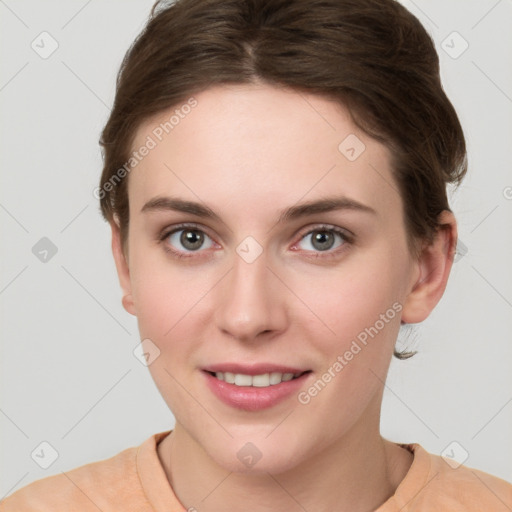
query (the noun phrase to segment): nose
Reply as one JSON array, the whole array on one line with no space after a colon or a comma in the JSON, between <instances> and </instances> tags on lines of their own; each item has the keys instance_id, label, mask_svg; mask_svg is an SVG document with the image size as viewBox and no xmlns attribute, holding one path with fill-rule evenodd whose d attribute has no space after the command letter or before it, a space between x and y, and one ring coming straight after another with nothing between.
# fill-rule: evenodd
<instances>
[{"instance_id":1,"label":"nose","mask_svg":"<svg viewBox=\"0 0 512 512\"><path fill-rule=\"evenodd\" d=\"M215 320L218 328L224 334L243 342L260 341L264 338L268 339L285 330L287 321L286 300L286 290L274 273L268 267L268 262L265 251L255 261L247 262L235 252L233 259L233 266L228 274L222 281L222 285L216 288L218 306L215 313Z\"/></svg>"}]
</instances>

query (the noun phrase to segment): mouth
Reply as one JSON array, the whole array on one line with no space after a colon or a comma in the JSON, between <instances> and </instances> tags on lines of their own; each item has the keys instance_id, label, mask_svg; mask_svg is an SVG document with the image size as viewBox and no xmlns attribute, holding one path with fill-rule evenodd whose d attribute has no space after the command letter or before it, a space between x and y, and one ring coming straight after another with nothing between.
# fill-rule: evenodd
<instances>
[{"instance_id":1,"label":"mouth","mask_svg":"<svg viewBox=\"0 0 512 512\"><path fill-rule=\"evenodd\" d=\"M216 397L225 404L236 409L255 412L274 407L281 402L294 397L311 378L312 370L306 370L270 364L242 365L238 364L221 364L202 369L202 373L205 377L205 384Z\"/></svg>"},{"instance_id":2,"label":"mouth","mask_svg":"<svg viewBox=\"0 0 512 512\"><path fill-rule=\"evenodd\" d=\"M254 387L263 388L277 385L286 382L300 378L303 374L311 373L311 370L294 373L290 372L271 372L252 375L242 373L205 371L217 379L236 386L245 387Z\"/></svg>"}]
</instances>

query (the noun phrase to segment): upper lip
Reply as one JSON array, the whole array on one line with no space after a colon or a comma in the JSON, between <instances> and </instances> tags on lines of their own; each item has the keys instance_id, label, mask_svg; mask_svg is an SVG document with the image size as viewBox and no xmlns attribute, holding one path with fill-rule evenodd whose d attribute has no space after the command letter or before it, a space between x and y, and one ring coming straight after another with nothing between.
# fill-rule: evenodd
<instances>
[{"instance_id":1,"label":"upper lip","mask_svg":"<svg viewBox=\"0 0 512 512\"><path fill-rule=\"evenodd\" d=\"M254 376L255 375L260 375L273 372L299 374L310 370L307 369L274 364L272 363L259 363L249 364L231 363L227 362L223 363L214 364L203 368L204 371L216 373L219 372L228 372L236 374L242 374Z\"/></svg>"}]
</instances>

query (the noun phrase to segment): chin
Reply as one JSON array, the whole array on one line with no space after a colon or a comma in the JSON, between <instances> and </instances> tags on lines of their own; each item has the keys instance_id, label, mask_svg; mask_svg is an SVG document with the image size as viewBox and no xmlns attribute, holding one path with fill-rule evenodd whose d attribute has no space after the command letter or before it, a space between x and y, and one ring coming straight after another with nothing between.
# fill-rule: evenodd
<instances>
[{"instance_id":1,"label":"chin","mask_svg":"<svg viewBox=\"0 0 512 512\"><path fill-rule=\"evenodd\" d=\"M221 445L210 446L206 445L205 448L209 455L218 465L231 472L257 475L269 473L276 474L284 472L293 468L299 464L304 455L304 444L299 441L297 436L283 431L285 435L269 434L267 429L266 433L240 435Z\"/></svg>"}]
</instances>

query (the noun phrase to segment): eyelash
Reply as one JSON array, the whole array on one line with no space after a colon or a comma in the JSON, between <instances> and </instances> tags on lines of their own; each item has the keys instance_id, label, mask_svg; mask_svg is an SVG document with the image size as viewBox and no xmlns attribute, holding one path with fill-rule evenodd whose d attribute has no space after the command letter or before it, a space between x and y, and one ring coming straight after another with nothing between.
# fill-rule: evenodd
<instances>
[{"instance_id":1,"label":"eyelash","mask_svg":"<svg viewBox=\"0 0 512 512\"><path fill-rule=\"evenodd\" d=\"M320 251L315 252L306 256L313 259L320 258L327 259L339 256L343 252L349 248L347 247L354 243L354 236L350 234L345 230L329 225L321 224L300 234L299 242L308 235L314 232L325 232L334 233L340 236L343 240L342 245L334 250ZM198 231L206 235L213 240L211 236L202 229L198 225L189 223L175 225L172 229L165 231L159 237L159 243L163 243L165 251L178 259L194 257L194 253L198 253L202 251L191 251L187 254L174 249L169 245L165 243L166 239L171 235L177 232L188 229Z\"/></svg>"}]
</instances>

